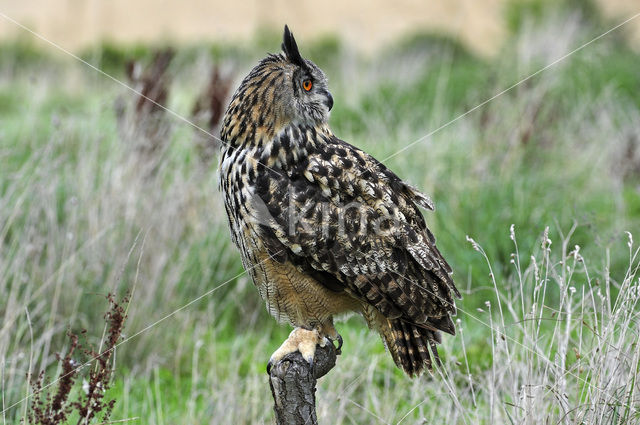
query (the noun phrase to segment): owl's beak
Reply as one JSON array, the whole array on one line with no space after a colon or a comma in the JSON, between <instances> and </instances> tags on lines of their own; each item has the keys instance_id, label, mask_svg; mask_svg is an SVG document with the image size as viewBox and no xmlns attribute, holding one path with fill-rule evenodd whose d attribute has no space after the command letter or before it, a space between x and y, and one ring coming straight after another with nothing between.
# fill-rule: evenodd
<instances>
[{"instance_id":1,"label":"owl's beak","mask_svg":"<svg viewBox=\"0 0 640 425\"><path fill-rule=\"evenodd\" d=\"M330 92L326 91L325 92L326 97L325 104L328 108L329 112L332 109L334 102L333 98Z\"/></svg>"}]
</instances>

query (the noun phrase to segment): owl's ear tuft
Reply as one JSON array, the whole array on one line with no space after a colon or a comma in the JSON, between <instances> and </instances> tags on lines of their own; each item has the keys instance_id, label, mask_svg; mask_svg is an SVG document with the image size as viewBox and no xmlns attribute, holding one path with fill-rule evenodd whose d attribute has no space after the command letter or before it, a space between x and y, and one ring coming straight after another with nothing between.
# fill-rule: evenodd
<instances>
[{"instance_id":1,"label":"owl's ear tuft","mask_svg":"<svg viewBox=\"0 0 640 425\"><path fill-rule=\"evenodd\" d=\"M293 63L301 67L305 67L306 63L299 53L298 47L294 37L292 33L289 29L287 25L285 25L283 38L282 49L289 60Z\"/></svg>"}]
</instances>

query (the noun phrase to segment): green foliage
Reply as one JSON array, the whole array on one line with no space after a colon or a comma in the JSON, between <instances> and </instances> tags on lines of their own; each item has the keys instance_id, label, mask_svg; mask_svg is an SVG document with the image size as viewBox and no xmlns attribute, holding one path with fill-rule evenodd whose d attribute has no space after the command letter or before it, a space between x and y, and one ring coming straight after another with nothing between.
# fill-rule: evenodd
<instances>
[{"instance_id":1,"label":"green foliage","mask_svg":"<svg viewBox=\"0 0 640 425\"><path fill-rule=\"evenodd\" d=\"M139 60L147 60L151 59L154 48L143 44L129 45L108 41L105 41L98 46L87 49L79 54L82 59L95 66L110 75L123 76L127 62Z\"/></svg>"},{"instance_id":2,"label":"green foliage","mask_svg":"<svg viewBox=\"0 0 640 425\"><path fill-rule=\"evenodd\" d=\"M430 56L444 56L451 57L456 60L468 59L473 56L466 46L456 39L451 36L430 32L418 32L407 36L403 39L393 44L388 50L387 54L392 55L396 54L408 56L426 54Z\"/></svg>"},{"instance_id":3,"label":"green foliage","mask_svg":"<svg viewBox=\"0 0 640 425\"><path fill-rule=\"evenodd\" d=\"M505 16L507 27L512 33L516 34L524 28L525 23L536 25L540 25L552 16L558 14L576 13L580 14L583 19L591 24L602 22L601 14L596 4L593 0L510 0L505 7Z\"/></svg>"},{"instance_id":4,"label":"green foliage","mask_svg":"<svg viewBox=\"0 0 640 425\"><path fill-rule=\"evenodd\" d=\"M3 41L0 53L0 71L10 71L15 72L19 70L22 71L38 66L44 63L50 65L53 59L49 53L38 45L36 45L33 39L25 37L19 37L9 41Z\"/></svg>"},{"instance_id":5,"label":"green foliage","mask_svg":"<svg viewBox=\"0 0 640 425\"><path fill-rule=\"evenodd\" d=\"M633 152L640 152L638 128L640 113L640 56L614 36L601 40L468 114L470 110L559 57L534 44L546 35L573 48L589 40L604 23L583 5L578 31L568 33L562 24L575 9L568 0L555 9L543 0L512 3L508 15L513 35L495 60L477 58L452 39L429 34L413 35L371 58L353 57L335 37L300 46L303 53L327 70L335 103L330 124L338 136L374 154L393 170L432 196L438 209L424 213L465 297L458 304L461 333L445 338L441 351L447 374L410 381L398 371L379 340L357 316L338 324L346 345L337 366L318 391L321 416L333 423L368 423L375 414L387 422L472 423L521 423L525 400L535 400L539 419L560 419L566 406L577 424L595 410L613 421L633 423L639 412L629 407L637 396L637 384L631 363L617 363L611 346L637 350L637 307L623 304L621 294L632 298L630 254L621 236L640 227L639 165ZM24 372L33 353L33 363L52 369L53 353L65 346L64 330L87 328L90 335L100 335L101 293L133 291L126 336L143 331L117 349L116 380L110 394L118 400L113 418L141 417L139 423L251 423L272 420L264 370L267 359L289 332L269 317L230 242L224 210L216 189L215 164L198 156L193 129L166 115L167 132L157 158L138 155L140 135L126 127L135 101L127 91L74 62L48 58L29 45L0 49L0 318L0 356L13 366L5 371L6 404L21 399L25 390ZM171 68L176 77L167 105L181 116L190 117L192 97L202 90L202 58L245 70L266 53L279 51L280 30L260 33L252 47L221 44L180 47ZM149 60L153 47L106 44L82 53L83 59L120 78L129 59ZM588 384L610 388L598 379L628 377L613 394L588 390ZM22 415L19 406L7 412L8 423ZM467 234L482 245L482 256L466 240ZM513 223L517 232L518 253L508 230ZM542 235L554 241L551 248L541 246ZM533 293L543 287L546 295L536 300ZM585 262L577 261L576 244Z\"/></svg>"}]
</instances>

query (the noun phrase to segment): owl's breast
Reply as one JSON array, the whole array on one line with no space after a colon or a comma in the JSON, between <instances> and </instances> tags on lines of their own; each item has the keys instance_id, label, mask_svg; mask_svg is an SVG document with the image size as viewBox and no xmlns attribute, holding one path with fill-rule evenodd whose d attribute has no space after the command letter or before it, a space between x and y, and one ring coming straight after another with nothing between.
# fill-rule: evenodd
<instances>
[{"instance_id":1,"label":"owl's breast","mask_svg":"<svg viewBox=\"0 0 640 425\"><path fill-rule=\"evenodd\" d=\"M295 326L313 326L313 324L325 323L333 317L347 313L361 311L363 303L347 291L336 292L329 289L312 277L298 269L294 264L289 261L282 263L275 261L266 254L255 257L258 261L250 272L256 286L270 314L280 322L287 322Z\"/></svg>"}]
</instances>

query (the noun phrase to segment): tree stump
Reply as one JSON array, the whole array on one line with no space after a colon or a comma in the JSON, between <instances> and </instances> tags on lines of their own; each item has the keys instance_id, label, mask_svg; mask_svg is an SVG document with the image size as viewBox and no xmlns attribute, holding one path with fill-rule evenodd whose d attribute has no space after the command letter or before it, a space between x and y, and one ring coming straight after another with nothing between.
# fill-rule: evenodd
<instances>
[{"instance_id":1,"label":"tree stump","mask_svg":"<svg viewBox=\"0 0 640 425\"><path fill-rule=\"evenodd\" d=\"M318 379L328 373L335 365L337 355L335 346L330 343L323 347L317 346L313 366L309 365L299 352L289 354L271 368L270 373L270 386L274 402L274 408L277 425L283 425L297 424L304 425L317 425L317 421L315 401L316 384Z\"/></svg>"}]
</instances>

